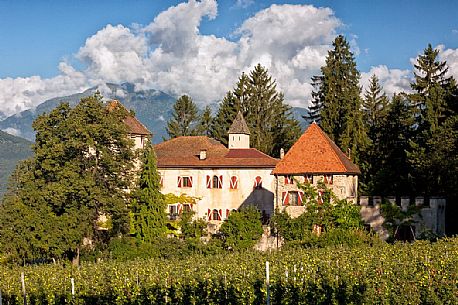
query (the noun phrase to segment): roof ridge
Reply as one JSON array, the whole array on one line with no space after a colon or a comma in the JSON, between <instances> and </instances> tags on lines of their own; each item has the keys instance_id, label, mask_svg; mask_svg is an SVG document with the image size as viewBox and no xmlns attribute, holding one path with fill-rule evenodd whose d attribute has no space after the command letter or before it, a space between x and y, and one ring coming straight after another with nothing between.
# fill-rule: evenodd
<instances>
[{"instance_id":1,"label":"roof ridge","mask_svg":"<svg viewBox=\"0 0 458 305\"><path fill-rule=\"evenodd\" d=\"M330 145L332 149L333 154L334 154L344 170L347 170L346 166L343 163L341 159L333 146L333 143L336 147L338 145L333 141L332 140L322 129L317 126L318 128L319 133L320 131L321 136L325 138L326 140ZM317 125L316 122L315 125Z\"/></svg>"}]
</instances>

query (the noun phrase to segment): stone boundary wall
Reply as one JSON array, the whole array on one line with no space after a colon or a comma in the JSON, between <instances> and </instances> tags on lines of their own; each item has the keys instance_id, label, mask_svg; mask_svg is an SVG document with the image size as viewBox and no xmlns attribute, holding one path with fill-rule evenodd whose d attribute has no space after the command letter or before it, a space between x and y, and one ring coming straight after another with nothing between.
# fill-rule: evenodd
<instances>
[{"instance_id":1,"label":"stone boundary wall","mask_svg":"<svg viewBox=\"0 0 458 305\"><path fill-rule=\"evenodd\" d=\"M360 196L359 200L359 204L361 207L361 214L362 218L373 230L379 234L382 239L388 238L388 233L382 226L385 220L381 214L380 207L383 201L400 206L403 211L406 211L411 204L419 207L420 211L417 215L414 216L415 224L414 232L417 237L420 234L428 231L436 235L441 236L445 236L445 212L446 202L445 198L439 197L429 197L431 198L417 197L413 198L407 197L401 197L389 196L385 197L377 196Z\"/></svg>"}]
</instances>

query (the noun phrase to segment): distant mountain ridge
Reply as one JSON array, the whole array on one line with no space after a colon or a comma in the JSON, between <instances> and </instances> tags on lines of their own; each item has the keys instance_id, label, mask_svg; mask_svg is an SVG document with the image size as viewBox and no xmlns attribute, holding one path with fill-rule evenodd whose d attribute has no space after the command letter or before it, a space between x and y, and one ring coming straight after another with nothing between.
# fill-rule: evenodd
<instances>
[{"instance_id":1,"label":"distant mountain ridge","mask_svg":"<svg viewBox=\"0 0 458 305\"><path fill-rule=\"evenodd\" d=\"M128 109L132 109L135 113L137 118L153 133L153 142L158 143L168 136L166 130L167 121L171 118L176 97L155 89L139 90L135 90L135 86L129 83L117 84L107 83L110 92L104 92L104 97L108 99L117 99ZM83 92L63 97L57 97L46 101L39 105L34 109L23 111L15 115L0 120L0 129L19 136L34 142L35 133L32 128L33 121L41 114L49 112L63 102L68 102L71 106L75 106L82 98L92 95L96 92L97 88L93 87ZM303 130L309 124L301 117L308 114L308 109L297 107L293 107L292 110L293 117L299 121ZM214 114L218 108L218 103L212 103L210 106Z\"/></svg>"},{"instance_id":2,"label":"distant mountain ridge","mask_svg":"<svg viewBox=\"0 0 458 305\"><path fill-rule=\"evenodd\" d=\"M134 84L125 83L121 85L106 83L111 92L105 94L104 98L111 99L117 99L128 109L134 110L138 119L155 135L153 140L157 142L161 141L163 136L166 136L165 127L166 122L171 115L173 105L176 98L161 91L152 89L135 91ZM0 130L5 130L10 133L14 133L29 140L34 141L35 134L32 128L33 121L41 114L49 112L63 102L68 102L71 106L75 106L82 98L92 95L96 92L97 88L93 87L83 92L63 97L57 97L46 101L39 105L34 109L23 111L0 121Z\"/></svg>"},{"instance_id":3,"label":"distant mountain ridge","mask_svg":"<svg viewBox=\"0 0 458 305\"><path fill-rule=\"evenodd\" d=\"M0 203L2 195L6 192L8 180L16 165L18 161L26 159L32 155L32 151L31 146L33 143L27 140L9 134L0 130Z\"/></svg>"}]
</instances>

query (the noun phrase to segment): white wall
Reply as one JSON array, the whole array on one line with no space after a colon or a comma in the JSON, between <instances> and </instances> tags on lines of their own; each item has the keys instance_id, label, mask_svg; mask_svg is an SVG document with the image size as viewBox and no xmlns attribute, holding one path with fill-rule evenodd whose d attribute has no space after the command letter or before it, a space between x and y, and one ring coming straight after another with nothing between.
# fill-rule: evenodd
<instances>
[{"instance_id":1,"label":"white wall","mask_svg":"<svg viewBox=\"0 0 458 305\"><path fill-rule=\"evenodd\" d=\"M201 198L193 209L196 213L196 217L208 219L207 216L208 209L222 209L222 220L226 219L226 210L238 209L242 206L256 204L259 210L264 210L268 215L273 215L274 193L274 176L270 174L273 168L267 169L167 169L159 168L163 183L161 191L163 194L172 193L176 195L185 194L189 196L197 197ZM211 178L215 175L219 176L223 175L223 184L221 189L208 189L206 178L208 174ZM179 176L192 176L193 184L191 188L178 187L177 182ZM238 189L230 189L230 176L238 176ZM262 189L253 189L256 176L262 177Z\"/></svg>"}]
</instances>

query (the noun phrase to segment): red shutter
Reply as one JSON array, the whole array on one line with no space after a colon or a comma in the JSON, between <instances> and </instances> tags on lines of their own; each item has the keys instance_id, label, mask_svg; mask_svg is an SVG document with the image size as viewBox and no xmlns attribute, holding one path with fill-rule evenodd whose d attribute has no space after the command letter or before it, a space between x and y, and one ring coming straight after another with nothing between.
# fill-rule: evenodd
<instances>
[{"instance_id":1,"label":"red shutter","mask_svg":"<svg viewBox=\"0 0 458 305\"><path fill-rule=\"evenodd\" d=\"M178 182L177 183L179 188L183 187L182 186L182 177L179 176L178 178Z\"/></svg>"},{"instance_id":2,"label":"red shutter","mask_svg":"<svg viewBox=\"0 0 458 305\"><path fill-rule=\"evenodd\" d=\"M178 204L178 214L182 214L183 206L182 204Z\"/></svg>"},{"instance_id":3,"label":"red shutter","mask_svg":"<svg viewBox=\"0 0 458 305\"><path fill-rule=\"evenodd\" d=\"M223 210L219 209L219 220L222 220L222 211Z\"/></svg>"},{"instance_id":4,"label":"red shutter","mask_svg":"<svg viewBox=\"0 0 458 305\"><path fill-rule=\"evenodd\" d=\"M230 214L230 210L228 209L226 209L226 218L228 218Z\"/></svg>"},{"instance_id":5,"label":"red shutter","mask_svg":"<svg viewBox=\"0 0 458 305\"><path fill-rule=\"evenodd\" d=\"M284 179L284 184L289 184L289 181L288 176L285 176Z\"/></svg>"},{"instance_id":6,"label":"red shutter","mask_svg":"<svg viewBox=\"0 0 458 305\"><path fill-rule=\"evenodd\" d=\"M193 183L192 176L190 176L189 179L189 183L190 183L189 187L192 187Z\"/></svg>"},{"instance_id":7,"label":"red shutter","mask_svg":"<svg viewBox=\"0 0 458 305\"><path fill-rule=\"evenodd\" d=\"M302 192L298 192L298 205L300 205L301 207L302 203L302 199L303 193Z\"/></svg>"},{"instance_id":8,"label":"red shutter","mask_svg":"<svg viewBox=\"0 0 458 305\"><path fill-rule=\"evenodd\" d=\"M206 177L206 185L209 190L211 187L211 178L208 174Z\"/></svg>"},{"instance_id":9,"label":"red shutter","mask_svg":"<svg viewBox=\"0 0 458 305\"><path fill-rule=\"evenodd\" d=\"M209 208L208 210L208 214L207 217L208 215L208 220L212 220L212 212Z\"/></svg>"},{"instance_id":10,"label":"red shutter","mask_svg":"<svg viewBox=\"0 0 458 305\"><path fill-rule=\"evenodd\" d=\"M223 177L221 174L219 177L219 188L222 188L223 186Z\"/></svg>"},{"instance_id":11,"label":"red shutter","mask_svg":"<svg viewBox=\"0 0 458 305\"><path fill-rule=\"evenodd\" d=\"M231 178L230 185L230 189L237 189L238 187L238 177L236 176L232 176Z\"/></svg>"},{"instance_id":12,"label":"red shutter","mask_svg":"<svg viewBox=\"0 0 458 305\"><path fill-rule=\"evenodd\" d=\"M284 206L286 206L290 203L289 202L288 192L282 192L282 202Z\"/></svg>"},{"instance_id":13,"label":"red shutter","mask_svg":"<svg viewBox=\"0 0 458 305\"><path fill-rule=\"evenodd\" d=\"M259 176L258 175L255 179L254 186L255 188L259 188L262 187L262 178Z\"/></svg>"}]
</instances>

